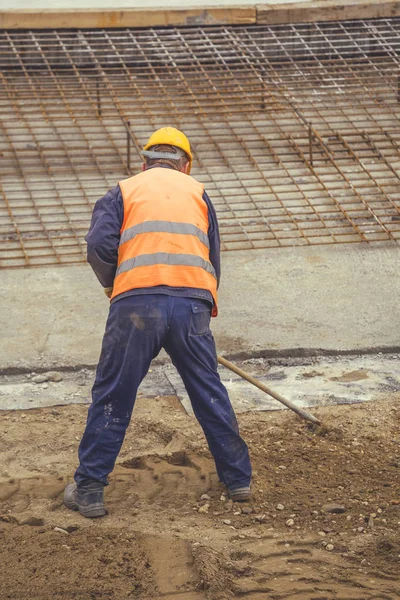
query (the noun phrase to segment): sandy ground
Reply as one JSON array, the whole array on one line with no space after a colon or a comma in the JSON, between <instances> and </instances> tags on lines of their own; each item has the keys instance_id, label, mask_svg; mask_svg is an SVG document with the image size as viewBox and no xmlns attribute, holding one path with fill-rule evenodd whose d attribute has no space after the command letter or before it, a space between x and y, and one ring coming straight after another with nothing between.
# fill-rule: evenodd
<instances>
[{"instance_id":1,"label":"sandy ground","mask_svg":"<svg viewBox=\"0 0 400 600\"><path fill-rule=\"evenodd\" d=\"M88 520L62 506L62 490L76 467L77 449L88 406L76 405L0 413L2 463L0 467L0 598L43 600L101 600L105 599L226 600L233 598L284 600L394 600L400 597L400 409L398 392L378 402L349 406L331 406L313 410L325 425L316 429L287 412L240 414L241 430L250 447L254 468L254 500L248 505L233 504L225 496L198 424L184 412L176 397L139 398L121 454L105 494L109 513L104 519ZM326 513L323 508L328 502L344 506L342 514Z\"/></svg>"}]
</instances>

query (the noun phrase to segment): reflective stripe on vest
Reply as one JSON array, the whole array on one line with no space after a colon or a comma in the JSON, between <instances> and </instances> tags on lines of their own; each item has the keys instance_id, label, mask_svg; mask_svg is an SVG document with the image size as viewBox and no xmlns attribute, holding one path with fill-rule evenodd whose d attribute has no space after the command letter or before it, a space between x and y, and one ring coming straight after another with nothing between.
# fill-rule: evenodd
<instances>
[{"instance_id":1,"label":"reflective stripe on vest","mask_svg":"<svg viewBox=\"0 0 400 600\"><path fill-rule=\"evenodd\" d=\"M199 228L189 223L182 223L163 221L148 221L131 227L122 232L120 243L120 245L132 239L136 236L143 233L158 232L170 233L188 235L196 235L204 245L209 249L209 240L207 235Z\"/></svg>"},{"instance_id":2,"label":"reflective stripe on vest","mask_svg":"<svg viewBox=\"0 0 400 600\"><path fill-rule=\"evenodd\" d=\"M116 275L120 274L135 268L143 266L160 265L175 265L198 267L202 268L216 279L215 271L210 262L207 261L198 256L185 254L171 254L161 252L153 254L145 254L127 260L121 263L117 270Z\"/></svg>"},{"instance_id":3,"label":"reflective stripe on vest","mask_svg":"<svg viewBox=\"0 0 400 600\"><path fill-rule=\"evenodd\" d=\"M121 230L117 272L115 277L112 298L132 289L139 288L150 288L161 285L175 287L204 289L209 291L217 305L217 281L214 269L210 261L208 231L209 224L207 203L203 199L203 186L192 177L171 169L161 168L153 168L120 182L124 206L124 219Z\"/></svg>"}]
</instances>

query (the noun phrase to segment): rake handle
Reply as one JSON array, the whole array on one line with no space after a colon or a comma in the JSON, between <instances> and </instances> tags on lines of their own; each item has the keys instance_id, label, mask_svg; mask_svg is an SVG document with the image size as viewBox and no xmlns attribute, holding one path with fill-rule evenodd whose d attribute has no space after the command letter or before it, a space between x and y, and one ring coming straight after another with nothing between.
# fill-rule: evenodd
<instances>
[{"instance_id":1,"label":"rake handle","mask_svg":"<svg viewBox=\"0 0 400 600\"><path fill-rule=\"evenodd\" d=\"M297 406L276 392L272 390L248 373L224 358L218 355L217 357L219 364L220 364L232 371L278 401L296 413L302 418L315 424L321 425L321 421L311 414Z\"/></svg>"}]
</instances>

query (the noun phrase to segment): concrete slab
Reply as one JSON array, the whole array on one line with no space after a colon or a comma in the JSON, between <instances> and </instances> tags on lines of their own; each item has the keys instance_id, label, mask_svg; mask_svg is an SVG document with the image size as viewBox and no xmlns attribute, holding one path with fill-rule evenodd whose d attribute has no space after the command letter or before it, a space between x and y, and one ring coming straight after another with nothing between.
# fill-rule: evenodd
<instances>
[{"instance_id":1,"label":"concrete slab","mask_svg":"<svg viewBox=\"0 0 400 600\"><path fill-rule=\"evenodd\" d=\"M400 370L399 355L318 358L313 364L299 364L267 367L267 361L260 359L249 359L242 367L252 373L254 369L254 361L264 361L258 367L258 379L270 388L284 396L300 408L317 407L338 404L353 404L386 398L391 395L400 400ZM220 368L221 378L228 392L233 406L236 412L286 410L282 404L224 368ZM165 369L166 375L188 414L194 415L191 404L181 379L172 366Z\"/></svg>"},{"instance_id":2,"label":"concrete slab","mask_svg":"<svg viewBox=\"0 0 400 600\"><path fill-rule=\"evenodd\" d=\"M47 381L43 383L35 383L35 373L30 373L14 375L0 375L0 410L26 410L51 406L58 406L74 404L91 404L91 390L95 376L95 369L80 369L82 370L58 373L60 377L60 382ZM175 393L173 388L165 376L162 365L152 368L140 387L139 396L143 395L148 398L171 395Z\"/></svg>"},{"instance_id":3,"label":"concrete slab","mask_svg":"<svg viewBox=\"0 0 400 600\"><path fill-rule=\"evenodd\" d=\"M358 351L369 348L386 348L399 347L400 314L398 307L400 280L398 273L400 246L394 243L300 247L223 253L222 260L223 275L220 293L220 316L211 322L219 351L228 355L294 353L299 349L335 351ZM96 365L108 309L108 301L89 266L83 266L6 270L2 271L0 327L1 336L0 369L47 368L57 366Z\"/></svg>"},{"instance_id":4,"label":"concrete slab","mask_svg":"<svg viewBox=\"0 0 400 600\"><path fill-rule=\"evenodd\" d=\"M142 8L155 9L182 9L182 4L181 0L117 0L113 3L108 0L52 0L50 3L45 0L1 0L0 6L1 10L13 11L16 10L46 11L53 10L68 10L77 9L82 10L111 9L115 10L124 9L138 9ZM293 4L293 0L261 0L257 2L254 0L189 0L185 5L185 9L199 8L204 9L219 7L226 7L266 5ZM307 2L311 0L296 0L296 3L301 4ZM331 0L322 0L324 2L328 2Z\"/></svg>"},{"instance_id":5,"label":"concrete slab","mask_svg":"<svg viewBox=\"0 0 400 600\"><path fill-rule=\"evenodd\" d=\"M287 360L271 366L268 359L257 358L244 361L241 367L253 374L266 385L303 408L339 404L359 403L387 398L392 396L400 400L400 355L371 355L350 357L321 357L311 360ZM24 375L0 376L0 410L26 410L37 408L74 404L89 404L91 400L91 389L95 374L95 370L85 369L78 372L60 373L61 381L36 384L30 373ZM228 391L232 403L236 412L284 410L284 406L225 368L220 367L220 376ZM147 398L154 398L159 396L176 395L181 401L187 413L193 415L191 404L181 379L172 365L154 365L140 387L139 394Z\"/></svg>"}]
</instances>

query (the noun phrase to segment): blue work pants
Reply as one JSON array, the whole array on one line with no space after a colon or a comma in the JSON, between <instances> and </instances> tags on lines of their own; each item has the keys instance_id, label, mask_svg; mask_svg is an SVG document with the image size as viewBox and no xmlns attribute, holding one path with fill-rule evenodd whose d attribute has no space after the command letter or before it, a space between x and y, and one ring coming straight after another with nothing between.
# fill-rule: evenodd
<instances>
[{"instance_id":1,"label":"blue work pants","mask_svg":"<svg viewBox=\"0 0 400 600\"><path fill-rule=\"evenodd\" d=\"M230 490L250 485L251 467L247 445L240 436L237 421L226 390L218 375L215 343L210 328L210 305L207 301L159 294L129 296L114 302L110 308L92 395L92 403L89 409L86 427L79 448L80 464L74 477L78 484L87 479L97 480L107 485L107 477L112 470L124 439L134 405L138 388L149 369L151 362L163 347L171 358L183 381L191 401L194 412L203 430L215 462L219 478Z\"/></svg>"}]
</instances>

